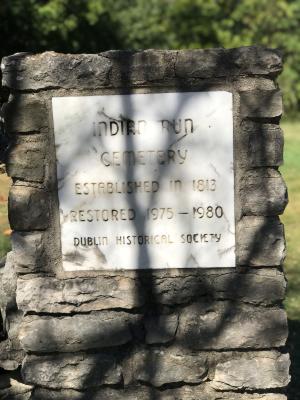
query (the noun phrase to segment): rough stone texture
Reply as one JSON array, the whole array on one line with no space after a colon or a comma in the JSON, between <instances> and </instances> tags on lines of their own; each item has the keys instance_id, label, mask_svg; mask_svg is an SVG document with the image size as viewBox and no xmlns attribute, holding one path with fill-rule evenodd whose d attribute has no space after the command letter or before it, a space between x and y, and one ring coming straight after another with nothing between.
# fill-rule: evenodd
<instances>
[{"instance_id":1,"label":"rough stone texture","mask_svg":"<svg viewBox=\"0 0 300 400\"><path fill-rule=\"evenodd\" d=\"M148 274L146 272L143 279L119 275L65 279L61 280L52 277L42 276L19 277L18 281L17 298L18 307L25 312L54 313L82 312L115 308L131 309L143 306L147 295ZM225 270L208 271L194 270L178 270L178 272L155 272L152 277L155 288L155 296L150 299L157 304L170 305L185 304L201 295L211 298L239 300L248 303L269 305L280 303L285 297L286 283L283 273L277 269L250 269L238 271ZM18 261L22 258L24 246L29 243L28 259L23 258L24 266L18 265L18 270L24 271L35 262L31 259L30 254L34 255L36 245L37 253L42 252L40 245L40 232L27 237L27 233L13 233L13 248L21 252ZM172 328L169 334L174 331L172 322ZM165 324L165 320L160 321Z\"/></svg>"},{"instance_id":2,"label":"rough stone texture","mask_svg":"<svg viewBox=\"0 0 300 400\"><path fill-rule=\"evenodd\" d=\"M226 390L230 391L239 390L275 389L287 386L290 380L289 371L290 362L288 354L272 353L267 354L263 352L260 357L256 354L254 357L250 355L243 359L235 360L231 360L217 365L213 382L213 387L218 390Z\"/></svg>"},{"instance_id":3,"label":"rough stone texture","mask_svg":"<svg viewBox=\"0 0 300 400\"><path fill-rule=\"evenodd\" d=\"M177 51L146 50L137 52L129 51L110 51L100 54L111 61L112 65L110 75L110 83L114 85L126 87L128 84L135 83L144 83L164 80L174 76L174 67Z\"/></svg>"},{"instance_id":4,"label":"rough stone texture","mask_svg":"<svg viewBox=\"0 0 300 400\"><path fill-rule=\"evenodd\" d=\"M142 306L144 302L141 292L141 286L137 280L124 276L102 276L94 278L75 278L67 280L60 280L48 277L32 277L18 280L17 300L19 308L25 311L66 313L78 311L84 312L89 311L116 308L130 309Z\"/></svg>"},{"instance_id":5,"label":"rough stone texture","mask_svg":"<svg viewBox=\"0 0 300 400\"><path fill-rule=\"evenodd\" d=\"M98 354L79 354L36 356L32 355L25 358L22 368L22 375L26 383L39 386L46 387L53 389L75 389L82 390L87 388L101 386L105 384L110 385L120 384L122 381L122 374L120 366L118 366L114 357L106 354L96 353Z\"/></svg>"},{"instance_id":6,"label":"rough stone texture","mask_svg":"<svg viewBox=\"0 0 300 400\"><path fill-rule=\"evenodd\" d=\"M243 215L273 216L282 214L288 201L287 190L285 183L281 175L277 170L269 168L262 169L257 169L247 172L242 178L240 195Z\"/></svg>"},{"instance_id":7,"label":"rough stone texture","mask_svg":"<svg viewBox=\"0 0 300 400\"><path fill-rule=\"evenodd\" d=\"M8 338L10 342L12 350L21 350L21 348L19 340L19 333L21 322L22 322L23 314L21 311L17 310L14 311L9 313L6 318L5 322L6 326L6 330L8 334Z\"/></svg>"},{"instance_id":8,"label":"rough stone texture","mask_svg":"<svg viewBox=\"0 0 300 400\"><path fill-rule=\"evenodd\" d=\"M283 225L281 224L279 219L275 217L252 217L248 216L243 218L237 225L237 261L239 265L258 266L277 266L282 265L285 255L285 245Z\"/></svg>"},{"instance_id":9,"label":"rough stone texture","mask_svg":"<svg viewBox=\"0 0 300 400\"><path fill-rule=\"evenodd\" d=\"M12 229L22 231L39 230L43 230L47 228L49 224L49 207L47 195L46 191L32 187L15 185L11 187L9 195L9 219Z\"/></svg>"},{"instance_id":10,"label":"rough stone texture","mask_svg":"<svg viewBox=\"0 0 300 400\"><path fill-rule=\"evenodd\" d=\"M242 143L242 151L241 164L248 167L266 167L279 166L283 164L283 133L280 127L274 124L263 124L247 120L242 122L241 133L239 139Z\"/></svg>"},{"instance_id":11,"label":"rough stone texture","mask_svg":"<svg viewBox=\"0 0 300 400\"><path fill-rule=\"evenodd\" d=\"M161 343L167 343L173 340L175 337L178 326L178 315L174 314L170 314L172 315L167 315L153 316L146 318L145 323L146 335L145 339L146 343L150 344Z\"/></svg>"},{"instance_id":12,"label":"rough stone texture","mask_svg":"<svg viewBox=\"0 0 300 400\"><path fill-rule=\"evenodd\" d=\"M33 387L28 385L26 385L14 379L10 379L9 382L9 387L7 387L3 389L0 388L0 399L11 400L30 400Z\"/></svg>"},{"instance_id":13,"label":"rough stone texture","mask_svg":"<svg viewBox=\"0 0 300 400\"><path fill-rule=\"evenodd\" d=\"M26 53L20 53L3 58L2 63L3 86L18 90L56 89L61 88L69 89L86 88L94 89L109 86L121 86L125 87L129 84L139 84L143 83L150 84L157 81L177 83L177 79L221 77L229 77L241 75L269 75L274 76L280 73L282 69L281 55L277 51L258 47L245 47L237 49L223 49L191 50L180 52L172 51L150 50L131 52L110 51L98 54L74 55L49 52L34 55Z\"/></svg>"},{"instance_id":14,"label":"rough stone texture","mask_svg":"<svg viewBox=\"0 0 300 400\"><path fill-rule=\"evenodd\" d=\"M282 394L251 394L224 393L216 392L212 390L206 389L202 386L184 386L183 388L160 391L154 388L140 386L127 389L116 390L110 388L106 388L91 392L85 393L70 390L66 390L61 392L45 390L46 389L37 389L34 393L32 400L85 400L88 398L95 400L105 400L109 399L118 400L287 400L286 396Z\"/></svg>"},{"instance_id":15,"label":"rough stone texture","mask_svg":"<svg viewBox=\"0 0 300 400\"><path fill-rule=\"evenodd\" d=\"M185 348L170 347L160 348L137 349L131 357L123 363L123 370L125 386L139 383L164 388L168 382L181 387L185 383L192 385L205 383L199 387L202 392L210 393L212 388L218 391L242 391L249 390L253 392L268 389L277 389L286 386L289 381L289 356L276 351L262 351L249 353L237 352L190 352ZM239 374L239 364L242 368Z\"/></svg>"},{"instance_id":16,"label":"rough stone texture","mask_svg":"<svg viewBox=\"0 0 300 400\"><path fill-rule=\"evenodd\" d=\"M3 86L20 90L29 90L61 88L95 87L101 87L107 85L110 71L111 71L112 63L109 59L100 55L69 55L50 52L33 55L32 54L20 53L2 59L2 72L3 78L2 82ZM19 80L14 78L19 75Z\"/></svg>"},{"instance_id":17,"label":"rough stone texture","mask_svg":"<svg viewBox=\"0 0 300 400\"><path fill-rule=\"evenodd\" d=\"M22 350L18 350L14 349L12 344L10 340L6 339L7 340L0 341L0 368L2 368L7 371L13 371L17 369L22 363L25 355L25 352Z\"/></svg>"},{"instance_id":18,"label":"rough stone texture","mask_svg":"<svg viewBox=\"0 0 300 400\"><path fill-rule=\"evenodd\" d=\"M208 296L217 299L228 299L244 301L248 303L259 304L271 304L279 302L284 299L286 284L283 273L276 269L251 269L236 271L238 270L219 269L207 271L195 270L179 270L175 272L166 271L163 273L154 275L155 295L155 302L167 305L185 304L200 296Z\"/></svg>"},{"instance_id":19,"label":"rough stone texture","mask_svg":"<svg viewBox=\"0 0 300 400\"><path fill-rule=\"evenodd\" d=\"M250 91L240 92L241 110L241 116L251 118L277 118L281 116L282 112L282 96L280 90L273 90L263 91Z\"/></svg>"},{"instance_id":20,"label":"rough stone texture","mask_svg":"<svg viewBox=\"0 0 300 400\"><path fill-rule=\"evenodd\" d=\"M10 91L9 101L2 109L6 130L14 140L7 159L7 168L14 181L9 200L11 226L15 231L12 236L13 257L8 257L7 267L0 272L0 301L8 338L0 342L0 367L5 369L9 378L0 380L0 397L15 400L101 400L287 400L284 391L289 379L288 372L289 361L284 349L287 333L286 315L282 307L286 284L281 267L285 251L283 227L276 215L282 212L287 200L285 186L276 168L282 164L283 136L278 124L282 109L281 95L274 80L283 67L279 51L255 47L237 49L219 49L176 51L151 50L139 51L113 51L92 55L74 55L49 52L41 54L18 54L5 58L2 63L3 83ZM233 104L235 191L237 227L237 268L130 271L80 271L71 274L61 271L60 257L59 216L56 192L56 176L51 98L57 96L68 96L130 93L131 89L139 93L174 91L226 90L233 93ZM31 386L20 387L18 375L21 363L24 381L35 385L30 398Z\"/></svg>"},{"instance_id":21,"label":"rough stone texture","mask_svg":"<svg viewBox=\"0 0 300 400\"><path fill-rule=\"evenodd\" d=\"M134 354L132 356L124 369L124 381L126 385L136 382L144 382L152 385L156 387L160 387L169 384L183 383L194 384L200 383L206 380L208 369L206 354L194 355L189 355L174 351L174 349L155 349L147 351L139 350Z\"/></svg>"},{"instance_id":22,"label":"rough stone texture","mask_svg":"<svg viewBox=\"0 0 300 400\"><path fill-rule=\"evenodd\" d=\"M131 325L136 322L135 318L122 312L100 312L88 314L60 317L52 317L26 316L23 320L19 336L22 346L26 352L68 352L92 349L109 347L121 345L129 342L132 338Z\"/></svg>"},{"instance_id":23,"label":"rough stone texture","mask_svg":"<svg viewBox=\"0 0 300 400\"><path fill-rule=\"evenodd\" d=\"M15 255L13 252L9 252L6 256L6 260L5 265L1 272L0 277L0 309L2 314L5 320L6 312L10 310L14 310L16 306L16 298L17 276L15 270Z\"/></svg>"},{"instance_id":24,"label":"rough stone texture","mask_svg":"<svg viewBox=\"0 0 300 400\"><path fill-rule=\"evenodd\" d=\"M24 137L17 137L13 144L11 145L6 164L7 173L9 176L35 182L42 182L45 174L45 141L41 140L40 136L31 135Z\"/></svg>"},{"instance_id":25,"label":"rough stone texture","mask_svg":"<svg viewBox=\"0 0 300 400\"><path fill-rule=\"evenodd\" d=\"M214 292L214 297L220 299L224 299L256 304L264 304L268 305L278 303L284 300L286 289L286 281L283 272L276 269L264 269L254 270L248 269L242 273L234 273L227 271L222 274L216 276L213 281L211 291Z\"/></svg>"},{"instance_id":26,"label":"rough stone texture","mask_svg":"<svg viewBox=\"0 0 300 400\"><path fill-rule=\"evenodd\" d=\"M9 98L9 102L4 105L2 111L5 122L5 129L10 133L29 133L33 132L38 133L42 129L48 126L48 113L44 102L39 95L14 95Z\"/></svg>"},{"instance_id":27,"label":"rough stone texture","mask_svg":"<svg viewBox=\"0 0 300 400\"><path fill-rule=\"evenodd\" d=\"M46 258L44 246L44 236L43 232L20 232L14 231L11 236L11 240L13 252L15 257L15 266L18 273L30 272L35 271L39 271L43 266L46 262Z\"/></svg>"},{"instance_id":28,"label":"rough stone texture","mask_svg":"<svg viewBox=\"0 0 300 400\"><path fill-rule=\"evenodd\" d=\"M279 308L270 308L264 309L245 307L242 308L231 303L223 302L220 304L203 304L203 302L193 304L182 310L179 321L179 325L177 335L178 341L185 347L198 350L209 349L230 349L255 348L260 349L283 346L286 341L288 332L286 315L285 311Z\"/></svg>"},{"instance_id":29,"label":"rough stone texture","mask_svg":"<svg viewBox=\"0 0 300 400\"><path fill-rule=\"evenodd\" d=\"M176 75L183 78L187 77L198 78L222 77L240 75L246 74L251 75L276 75L282 71L282 62L281 55L277 52L268 49L256 47L244 47L237 49L219 49L197 50L191 50L178 53L175 68Z\"/></svg>"},{"instance_id":30,"label":"rough stone texture","mask_svg":"<svg viewBox=\"0 0 300 400\"><path fill-rule=\"evenodd\" d=\"M13 252L9 252L6 257L5 267L1 269L0 278L0 294L1 328L4 330L1 332L0 351L0 367L8 371L16 370L21 364L24 357L24 353L20 347L20 345L18 337L20 325L23 315L16 307L16 291L17 277L14 264L15 256Z\"/></svg>"}]
</instances>

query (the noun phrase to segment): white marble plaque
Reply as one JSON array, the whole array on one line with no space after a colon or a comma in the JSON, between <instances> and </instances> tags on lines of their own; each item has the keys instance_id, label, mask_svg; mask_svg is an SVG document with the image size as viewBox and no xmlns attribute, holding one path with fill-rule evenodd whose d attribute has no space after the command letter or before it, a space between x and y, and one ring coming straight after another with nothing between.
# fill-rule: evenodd
<instances>
[{"instance_id":1,"label":"white marble plaque","mask_svg":"<svg viewBox=\"0 0 300 400\"><path fill-rule=\"evenodd\" d=\"M56 149L63 268L67 271L113 269L134 269L235 267L234 177L233 168L233 133L232 94L224 91L208 92L142 94L71 97L53 97L53 113Z\"/></svg>"}]
</instances>

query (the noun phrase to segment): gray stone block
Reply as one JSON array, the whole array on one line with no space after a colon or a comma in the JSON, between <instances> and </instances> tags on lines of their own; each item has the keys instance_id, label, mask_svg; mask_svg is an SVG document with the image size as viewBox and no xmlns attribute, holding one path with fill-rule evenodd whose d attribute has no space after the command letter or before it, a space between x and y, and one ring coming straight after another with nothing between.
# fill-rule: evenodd
<instances>
[{"instance_id":1,"label":"gray stone block","mask_svg":"<svg viewBox=\"0 0 300 400\"><path fill-rule=\"evenodd\" d=\"M211 290L210 274L207 270L207 274L199 273L199 270L193 269L185 270L176 270L172 271L168 270L160 272L154 271L152 281L153 279L153 284L155 296L152 300L159 304L162 304L171 306L188 303L193 299L210 294ZM144 284L147 285L147 277Z\"/></svg>"},{"instance_id":2,"label":"gray stone block","mask_svg":"<svg viewBox=\"0 0 300 400\"><path fill-rule=\"evenodd\" d=\"M275 124L262 124L248 120L242 122L241 129L241 133L238 139L241 143L242 151L239 156L239 163L243 166L249 167L278 166L283 165L283 134L281 128Z\"/></svg>"},{"instance_id":3,"label":"gray stone block","mask_svg":"<svg viewBox=\"0 0 300 400\"><path fill-rule=\"evenodd\" d=\"M38 54L20 53L2 58L2 85L13 89L22 90L31 90L61 88L93 88L102 87L108 84L112 63L109 59L98 54L92 54L74 55L49 52ZM19 79L14 78L19 75Z\"/></svg>"},{"instance_id":4,"label":"gray stone block","mask_svg":"<svg viewBox=\"0 0 300 400\"><path fill-rule=\"evenodd\" d=\"M189 77L206 79L212 77L219 77L243 75L268 75L275 76L281 72L282 68L282 60L281 55L278 51L260 47L243 47L236 49L221 49L193 50L179 51L175 67L176 75L183 78Z\"/></svg>"},{"instance_id":5,"label":"gray stone block","mask_svg":"<svg viewBox=\"0 0 300 400\"><path fill-rule=\"evenodd\" d=\"M286 387L290 380L289 372L290 362L288 354L282 354L275 352L261 352L261 354L255 354L255 356L246 356L242 359L232 360L218 364L215 371L215 375L212 383L214 388L221 391L248 390L276 389Z\"/></svg>"},{"instance_id":6,"label":"gray stone block","mask_svg":"<svg viewBox=\"0 0 300 400\"><path fill-rule=\"evenodd\" d=\"M236 235L237 245L237 261L238 265L253 266L278 266L282 265L285 255L285 243L283 226L278 218L274 217L252 217L244 217L238 222Z\"/></svg>"},{"instance_id":7,"label":"gray stone block","mask_svg":"<svg viewBox=\"0 0 300 400\"><path fill-rule=\"evenodd\" d=\"M2 111L7 132L12 133L28 133L32 132L37 133L42 129L48 127L48 113L44 101L40 95L22 95L18 94L10 97L9 102L4 104Z\"/></svg>"},{"instance_id":8,"label":"gray stone block","mask_svg":"<svg viewBox=\"0 0 300 400\"><path fill-rule=\"evenodd\" d=\"M240 92L240 99L241 105L240 112L242 118L277 118L281 116L282 112L282 93L278 90L269 90L265 91L259 90L254 90L252 91L248 91Z\"/></svg>"},{"instance_id":9,"label":"gray stone block","mask_svg":"<svg viewBox=\"0 0 300 400\"><path fill-rule=\"evenodd\" d=\"M18 137L10 148L10 151L8 155L6 164L7 174L11 177L23 179L27 181L42 182L44 178L45 170L45 141L40 139L40 136L36 136L30 135L30 137Z\"/></svg>"},{"instance_id":10,"label":"gray stone block","mask_svg":"<svg viewBox=\"0 0 300 400\"><path fill-rule=\"evenodd\" d=\"M208 371L207 358L205 354L193 355L185 354L172 348L165 348L161 349L139 350L130 357L129 361L125 363L123 369L125 385L133 384L139 382L143 382L158 387L170 384L186 383L187 384L198 384L206 380Z\"/></svg>"},{"instance_id":11,"label":"gray stone block","mask_svg":"<svg viewBox=\"0 0 300 400\"><path fill-rule=\"evenodd\" d=\"M286 290L286 281L282 272L276 269L260 269L255 271L250 269L246 271L238 273L227 272L223 274L216 274L211 284L211 291L215 299L229 299L242 302L256 304L263 304L268 305L281 302L284 298Z\"/></svg>"},{"instance_id":12,"label":"gray stone block","mask_svg":"<svg viewBox=\"0 0 300 400\"><path fill-rule=\"evenodd\" d=\"M50 52L39 54L20 53L3 58L2 62L3 86L18 90L31 90L61 88L72 89L97 89L108 85L125 87L129 85L150 84L154 82L162 83L166 82L176 85L180 79L226 77L250 75L258 75L275 76L281 72L282 66L281 56L279 52L271 49L255 47L245 47L237 49L219 49L174 51L150 50L132 52L126 51L111 51L98 54L89 54L75 55ZM17 74L20 79L15 79Z\"/></svg>"},{"instance_id":13,"label":"gray stone block","mask_svg":"<svg viewBox=\"0 0 300 400\"><path fill-rule=\"evenodd\" d=\"M256 269L258 270L248 269L238 273L236 272L228 271L223 274L216 274L211 284L211 291L215 299L231 299L231 300L254 304L269 305L279 303L283 301L286 293L286 280L283 273L275 268L269 269Z\"/></svg>"},{"instance_id":14,"label":"gray stone block","mask_svg":"<svg viewBox=\"0 0 300 400\"><path fill-rule=\"evenodd\" d=\"M67 400L65 399L72 400L83 400L88 398L88 393L76 391L71 389L67 390L68 389L62 390L51 390L44 388L36 388L32 396L31 400ZM117 396L120 391L118 390L104 389L107 395L107 391L111 395L112 392ZM94 391L89 398L97 399ZM109 397L105 397L106 400L110 398ZM117 399L117 397L110 397L112 398ZM104 400L104 396L103 399Z\"/></svg>"},{"instance_id":15,"label":"gray stone block","mask_svg":"<svg viewBox=\"0 0 300 400\"><path fill-rule=\"evenodd\" d=\"M25 356L25 352L22 350L18 349L14 349L12 343L9 339L5 339L7 340L0 341L0 368L1 368L7 371L12 371L17 370L22 363Z\"/></svg>"},{"instance_id":16,"label":"gray stone block","mask_svg":"<svg viewBox=\"0 0 300 400\"><path fill-rule=\"evenodd\" d=\"M136 317L120 312L97 312L89 314L55 317L50 315L46 317L33 316L29 316L24 317L20 331L19 337L22 346L26 352L69 352L123 345L132 339L131 326L136 323Z\"/></svg>"},{"instance_id":17,"label":"gray stone block","mask_svg":"<svg viewBox=\"0 0 300 400\"><path fill-rule=\"evenodd\" d=\"M247 393L233 393L235 392L225 393L217 392L212 389L206 389L203 384L195 386L184 386L180 388L160 391L152 387L142 386L131 387L117 390L112 388L104 388L88 392L80 392L72 390L55 391L39 388L36 389L31 400L84 400L88 399L99 400L106 400L110 399L117 400L287 400L286 395L275 393L268 394L260 393L251 394Z\"/></svg>"},{"instance_id":18,"label":"gray stone block","mask_svg":"<svg viewBox=\"0 0 300 400\"><path fill-rule=\"evenodd\" d=\"M5 320L6 330L11 347L12 350L21 350L21 348L19 340L19 333L22 320L23 316L22 312L18 310L14 310L9 312Z\"/></svg>"},{"instance_id":19,"label":"gray stone block","mask_svg":"<svg viewBox=\"0 0 300 400\"><path fill-rule=\"evenodd\" d=\"M145 325L146 335L145 339L146 343L150 344L161 343L167 343L173 340L175 337L178 326L178 314L172 314L170 315L164 315L147 317L145 320Z\"/></svg>"},{"instance_id":20,"label":"gray stone block","mask_svg":"<svg viewBox=\"0 0 300 400\"><path fill-rule=\"evenodd\" d=\"M11 187L9 195L9 219L12 229L21 231L40 230L46 230L49 224L49 208L47 192L33 187L15 185Z\"/></svg>"},{"instance_id":21,"label":"gray stone block","mask_svg":"<svg viewBox=\"0 0 300 400\"><path fill-rule=\"evenodd\" d=\"M20 232L14 231L11 236L12 249L14 254L16 271L19 273L28 273L43 270L46 264L46 259L44 245L44 236L43 232Z\"/></svg>"},{"instance_id":22,"label":"gray stone block","mask_svg":"<svg viewBox=\"0 0 300 400\"><path fill-rule=\"evenodd\" d=\"M271 49L263 47L249 46L251 47L243 47L232 49L232 55L233 61L235 65L239 70L241 74L258 75L269 75L273 77L281 73L283 68L282 56L282 52L277 49Z\"/></svg>"},{"instance_id":23,"label":"gray stone block","mask_svg":"<svg viewBox=\"0 0 300 400\"><path fill-rule=\"evenodd\" d=\"M18 281L17 298L18 307L25 312L50 313L84 312L116 308L131 309L143 306L147 295L147 273L144 281L125 275L107 275L102 276L65 279L60 280L52 277L38 276L19 277ZM269 305L280 302L285 298L286 282L282 271L271 269L247 269L239 271L217 270L200 271L196 270L178 270L153 274L153 283L155 290L155 295L151 300L156 303L172 306L189 302L204 295L215 299L230 299L248 303ZM38 253L43 255L40 239L40 233L15 233L13 235L13 248L16 248L16 267L21 273L39 270L39 260L35 261L34 254L35 245ZM166 338L173 335L175 323L175 316L170 319L171 326ZM160 320L155 322L151 318L150 326L157 327Z\"/></svg>"},{"instance_id":24,"label":"gray stone block","mask_svg":"<svg viewBox=\"0 0 300 400\"><path fill-rule=\"evenodd\" d=\"M286 312L280 308L273 308L241 307L228 302L219 302L210 304L196 303L183 309L179 321L179 325L176 337L180 344L188 348L197 350L228 349L244 349L248 348L261 349L272 347L279 347L285 345L288 333Z\"/></svg>"},{"instance_id":25,"label":"gray stone block","mask_svg":"<svg viewBox=\"0 0 300 400\"><path fill-rule=\"evenodd\" d=\"M261 267L281 266L285 252L283 227L275 216L283 211L287 201L285 185L278 171L272 168L282 164L283 138L281 129L276 124L282 112L282 99L273 79L282 70L282 60L279 51L256 47L246 47L241 49L114 51L91 55L76 55L48 52L41 54L17 54L3 59L3 84L14 93L2 109L7 131L13 134L16 140L7 160L7 173L17 180L11 190L9 201L10 222L13 229L12 242L15 272L27 275L18 277L17 302L20 311L7 313L8 339L0 342L0 367L14 371L23 363L23 377L36 387L30 398L31 387L23 392L7 392L9 385L0 383L0 398L51 400L113 399L118 400L287 400L281 393L288 383L288 355L267 349L285 346L287 334L286 315L281 305L287 286L281 269ZM133 86L140 92L151 92L159 87L169 91L179 87L183 90L226 90L234 93L234 112L236 168L242 168L242 173L237 171L239 196L238 217L245 215L237 225L237 264L248 268L163 270L140 271L136 273L127 271L81 271L74 273L58 271L60 259L58 227L58 215L50 215L50 204L58 200L41 188L46 174L48 188L55 186L55 161L50 153L47 166L44 161L49 138L36 133L47 133L49 129L50 96L109 93L114 89L127 94ZM12 294L11 309L15 308L16 274L5 280ZM18 335L24 350L20 350Z\"/></svg>"},{"instance_id":26,"label":"gray stone block","mask_svg":"<svg viewBox=\"0 0 300 400\"><path fill-rule=\"evenodd\" d=\"M5 265L0 275L0 305L1 313L5 316L8 311L15 309L16 305L16 294L17 280L17 276L15 268L15 256L13 252L8 252L6 258Z\"/></svg>"},{"instance_id":27,"label":"gray stone block","mask_svg":"<svg viewBox=\"0 0 300 400\"><path fill-rule=\"evenodd\" d=\"M98 400L152 400L189 400L184 398L176 398L165 397L165 394L152 387L140 386L124 388L115 389L107 387L99 389L91 390L85 392L81 392L73 390L65 390L57 391L40 388L36 389L31 400L85 400L89 399Z\"/></svg>"},{"instance_id":28,"label":"gray stone block","mask_svg":"<svg viewBox=\"0 0 300 400\"><path fill-rule=\"evenodd\" d=\"M104 385L116 385L122 383L122 373L121 368L117 364L115 357L100 353L95 354L72 354L62 355L58 354L54 355L40 356L30 355L25 358L22 367L22 375L25 383L37 386L44 387L51 389L74 389L81 390L93 387L98 387Z\"/></svg>"},{"instance_id":29,"label":"gray stone block","mask_svg":"<svg viewBox=\"0 0 300 400\"><path fill-rule=\"evenodd\" d=\"M246 393L236 393L232 392L224 393L218 392L217 394L215 393L213 398L211 399L214 400L217 398L219 400L287 400L287 399L286 395L279 393L256 393L252 394Z\"/></svg>"},{"instance_id":30,"label":"gray stone block","mask_svg":"<svg viewBox=\"0 0 300 400\"><path fill-rule=\"evenodd\" d=\"M241 179L240 188L240 196L242 207L242 211L243 215L273 216L275 215L282 214L287 204L288 200L287 189L284 181L281 175L277 170L269 168L262 169L257 169L246 172L244 176Z\"/></svg>"},{"instance_id":31,"label":"gray stone block","mask_svg":"<svg viewBox=\"0 0 300 400\"><path fill-rule=\"evenodd\" d=\"M177 77L184 78L201 78L224 77L228 74L228 70L231 70L232 65L232 61L228 53L223 49L219 49L197 50L189 50L182 52L178 52L178 54L175 66L175 73ZM228 55L228 60L226 57L227 53Z\"/></svg>"},{"instance_id":32,"label":"gray stone block","mask_svg":"<svg viewBox=\"0 0 300 400\"><path fill-rule=\"evenodd\" d=\"M159 303L171 306L188 303L193 299L206 296L216 299L229 299L256 304L271 304L281 302L284 298L286 287L286 282L283 273L276 269L251 269L235 270L229 269L197 270L183 270L165 271L160 273L156 272L152 275L155 289L155 297L153 300Z\"/></svg>"},{"instance_id":33,"label":"gray stone block","mask_svg":"<svg viewBox=\"0 0 300 400\"><path fill-rule=\"evenodd\" d=\"M59 280L55 278L47 277L41 277L19 278L18 283L17 297L18 307L25 312L29 311L51 313L58 313L83 312L116 308L130 309L142 306L145 300L142 296L141 286L137 280L125 276L118 275L114 276L103 276L88 278L76 278L65 280Z\"/></svg>"},{"instance_id":34,"label":"gray stone block","mask_svg":"<svg viewBox=\"0 0 300 400\"><path fill-rule=\"evenodd\" d=\"M0 389L0 399L15 400L31 400L31 396L33 388L32 386L26 385L14 379L10 379L10 386L4 389Z\"/></svg>"},{"instance_id":35,"label":"gray stone block","mask_svg":"<svg viewBox=\"0 0 300 400\"><path fill-rule=\"evenodd\" d=\"M114 86L121 86L125 87L131 84L146 83L160 81L174 77L174 66L177 54L177 51L153 50L146 50L142 51L110 51L101 53L102 56L108 58L112 63L112 68L110 76L110 84Z\"/></svg>"}]
</instances>

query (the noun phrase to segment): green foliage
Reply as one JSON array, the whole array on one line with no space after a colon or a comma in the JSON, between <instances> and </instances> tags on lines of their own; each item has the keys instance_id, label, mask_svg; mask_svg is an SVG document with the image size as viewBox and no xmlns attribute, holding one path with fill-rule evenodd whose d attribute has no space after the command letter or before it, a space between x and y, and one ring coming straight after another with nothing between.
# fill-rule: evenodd
<instances>
[{"instance_id":1,"label":"green foliage","mask_svg":"<svg viewBox=\"0 0 300 400\"><path fill-rule=\"evenodd\" d=\"M261 45L281 48L285 55L285 69L280 79L280 84L283 89L286 111L298 111L300 104L300 0L0 0L0 31L1 43L0 56L11 54L18 51L35 51L51 50L67 52L96 52L116 48L122 49L161 48L179 49L184 48L233 47L245 45Z\"/></svg>"},{"instance_id":2,"label":"green foliage","mask_svg":"<svg viewBox=\"0 0 300 400\"><path fill-rule=\"evenodd\" d=\"M235 47L237 46L257 44L272 47L279 48L283 51L285 58L285 69L279 80L280 85L284 92L284 98L286 110L290 111L298 110L300 103L300 42L298 39L300 31L300 0L294 0L290 1L284 0L245 0L237 3L240 4L234 8L230 15L230 19L233 23L231 29L227 29L222 23L221 33L225 32L222 42L225 47L231 46Z\"/></svg>"},{"instance_id":3,"label":"green foliage","mask_svg":"<svg viewBox=\"0 0 300 400\"><path fill-rule=\"evenodd\" d=\"M288 280L288 290L285 302L289 320L289 341L288 346L292 361L291 370L292 381L289 386L288 397L291 400L295 400L299 398L300 388L300 343L299 339L300 335L300 290L299 261L300 257L299 238L299 234L300 230L297 216L299 215L300 209L300 182L298 178L300 166L300 134L299 136L300 124L298 120L291 122L281 124L285 135L285 153L284 155L285 163L281 171L289 189L289 203L282 217L282 221L285 225L285 231L287 243L287 257L284 265Z\"/></svg>"},{"instance_id":4,"label":"green foliage","mask_svg":"<svg viewBox=\"0 0 300 400\"><path fill-rule=\"evenodd\" d=\"M300 214L300 182L299 178L300 160L300 137L299 132L300 126L300 122L291 122L282 124L285 135L285 156L284 154L285 163L281 171L287 183L289 191L289 203L282 218L282 220L286 227L287 253L286 266L289 280L288 293L289 295L286 301L286 306L289 314L289 318L300 320L300 311L299 307L300 301L300 293L299 289L300 285L299 264L300 254L300 248L298 243L299 237L299 227L298 218L294 217Z\"/></svg>"},{"instance_id":5,"label":"green foliage","mask_svg":"<svg viewBox=\"0 0 300 400\"><path fill-rule=\"evenodd\" d=\"M7 236L3 236L0 232L0 261L11 249L10 239Z\"/></svg>"}]
</instances>

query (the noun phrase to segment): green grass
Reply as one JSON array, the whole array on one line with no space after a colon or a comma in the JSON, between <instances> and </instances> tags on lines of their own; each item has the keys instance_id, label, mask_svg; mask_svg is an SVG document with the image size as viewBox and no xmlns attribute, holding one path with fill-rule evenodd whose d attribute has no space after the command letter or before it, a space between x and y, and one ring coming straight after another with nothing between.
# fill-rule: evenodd
<instances>
[{"instance_id":1,"label":"green grass","mask_svg":"<svg viewBox=\"0 0 300 400\"><path fill-rule=\"evenodd\" d=\"M289 387L289 400L295 400L299 399L300 389L300 275L299 271L300 259L300 248L299 244L300 234L300 181L299 177L300 167L300 122L285 122L281 124L284 131L285 139L284 166L280 169L287 184L289 193L289 203L281 219L285 225L285 229L287 245L287 257L285 261L285 270L288 281L288 289L285 304L289 321L289 340L288 344L292 362L291 371L292 381Z\"/></svg>"},{"instance_id":2,"label":"green grass","mask_svg":"<svg viewBox=\"0 0 300 400\"><path fill-rule=\"evenodd\" d=\"M0 236L0 259L1 259L10 251L11 247L10 241L9 237L1 235Z\"/></svg>"},{"instance_id":3,"label":"green grass","mask_svg":"<svg viewBox=\"0 0 300 400\"><path fill-rule=\"evenodd\" d=\"M282 127L284 131L285 139L284 166L280 169L287 184L289 193L289 203L281 219L285 225L285 229L287 245L287 257L285 263L285 268L288 279L288 295L285 304L288 313L289 319L300 320L300 275L299 271L300 257L300 248L299 244L300 234L300 181L299 177L300 167L300 122L282 123Z\"/></svg>"}]
</instances>

